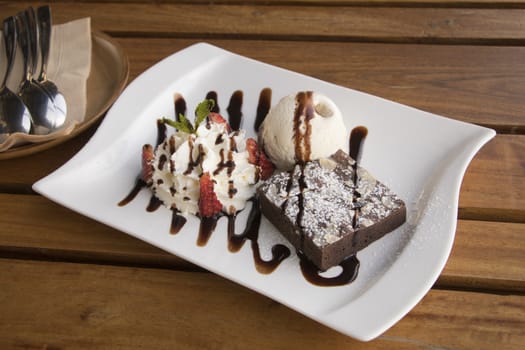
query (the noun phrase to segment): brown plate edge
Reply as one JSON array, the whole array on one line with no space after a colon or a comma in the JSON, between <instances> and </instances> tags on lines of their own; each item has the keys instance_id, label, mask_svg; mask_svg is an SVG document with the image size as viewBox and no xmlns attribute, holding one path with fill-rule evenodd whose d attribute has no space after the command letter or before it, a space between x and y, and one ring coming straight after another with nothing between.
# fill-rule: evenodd
<instances>
[{"instance_id":1,"label":"brown plate edge","mask_svg":"<svg viewBox=\"0 0 525 350\"><path fill-rule=\"evenodd\" d=\"M126 86L129 76L129 60L121 45L109 36L101 32L93 31L92 36L93 45L92 54L95 50L98 41L104 41L114 49L121 64L120 71L118 75L119 79L118 83L112 93L108 97L106 101L100 107L98 111L91 115L85 117L85 121L76 126L71 133L53 140L45 142L25 145L8 150L0 153L0 160L9 159L26 156L46 150L64 142L76 136L91 126L101 118L118 97ZM103 45L98 44L98 47L103 48ZM92 72L88 79L89 82Z\"/></svg>"}]
</instances>

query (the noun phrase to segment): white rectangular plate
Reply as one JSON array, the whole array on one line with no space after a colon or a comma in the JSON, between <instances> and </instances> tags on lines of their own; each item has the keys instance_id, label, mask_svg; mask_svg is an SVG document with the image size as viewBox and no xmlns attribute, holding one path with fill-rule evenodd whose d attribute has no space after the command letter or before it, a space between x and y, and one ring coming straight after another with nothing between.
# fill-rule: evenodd
<instances>
[{"instance_id":1,"label":"white rectangular plate","mask_svg":"<svg viewBox=\"0 0 525 350\"><path fill-rule=\"evenodd\" d=\"M33 185L36 191L64 206L136 237L267 296L342 333L361 340L370 340L379 335L400 319L425 295L439 275L450 253L455 233L460 185L468 164L480 147L495 135L493 130L445 118L243 57L203 43L191 46L166 58L146 71L132 82L112 107L96 133L84 148L64 166ZM407 223L357 254L362 266L354 283L338 287L321 287L310 284L303 278L296 255L285 260L272 274L265 275L256 271L249 244L245 245L239 253L232 253L227 250L226 220L220 220L215 232L205 247L196 246L199 221L191 217L178 235L169 234L171 211L163 207L152 213L145 211L151 194L144 188L130 204L123 207L116 205L132 188L141 166L141 148L143 144L156 142L156 118L173 116L173 93L178 92L183 95L190 111L200 102L208 91L217 91L219 105L225 108L234 90L243 90L244 127L250 136L256 136L253 127L260 90L266 87L273 89L273 104L282 97L301 90L314 90L331 97L343 113L348 130L359 125L365 125L369 131L362 158L362 165L400 196L407 204ZM264 217L259 234L263 257L272 243L284 241L276 230ZM237 220L239 226L243 226L247 210Z\"/></svg>"}]
</instances>

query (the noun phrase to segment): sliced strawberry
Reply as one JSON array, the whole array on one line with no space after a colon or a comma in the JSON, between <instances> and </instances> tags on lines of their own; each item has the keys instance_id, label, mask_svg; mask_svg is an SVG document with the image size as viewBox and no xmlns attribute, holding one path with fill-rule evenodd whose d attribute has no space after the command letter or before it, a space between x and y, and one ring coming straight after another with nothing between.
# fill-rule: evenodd
<instances>
[{"instance_id":1,"label":"sliced strawberry","mask_svg":"<svg viewBox=\"0 0 525 350\"><path fill-rule=\"evenodd\" d=\"M231 132L231 128L230 126L224 117L218 113L214 112L210 112L208 115L209 120L215 123L220 124L226 124L226 128L228 133Z\"/></svg>"},{"instance_id":2,"label":"sliced strawberry","mask_svg":"<svg viewBox=\"0 0 525 350\"><path fill-rule=\"evenodd\" d=\"M269 159L264 152L258 145L256 141L252 138L248 138L246 141L246 148L248 152L248 162L258 166L260 170L260 177L264 180L270 177L275 169L274 165Z\"/></svg>"},{"instance_id":3,"label":"sliced strawberry","mask_svg":"<svg viewBox=\"0 0 525 350\"><path fill-rule=\"evenodd\" d=\"M149 144L145 144L142 149L142 180L149 184L152 180L153 175L153 171L152 164L154 156L154 151L153 146Z\"/></svg>"},{"instance_id":4,"label":"sliced strawberry","mask_svg":"<svg viewBox=\"0 0 525 350\"><path fill-rule=\"evenodd\" d=\"M259 148L257 142L252 138L248 138L246 141L246 149L248 152L248 161L250 164L257 165L259 160L258 161L259 155Z\"/></svg>"},{"instance_id":5,"label":"sliced strawberry","mask_svg":"<svg viewBox=\"0 0 525 350\"><path fill-rule=\"evenodd\" d=\"M262 180L264 180L270 177L273 173L275 169L275 167L273 163L272 163L262 149L259 154L259 162L258 164L261 170L261 171L260 175Z\"/></svg>"},{"instance_id":6,"label":"sliced strawberry","mask_svg":"<svg viewBox=\"0 0 525 350\"><path fill-rule=\"evenodd\" d=\"M220 213L222 209L222 205L214 191L214 184L209 173L207 172L202 174L200 178L200 188L199 209L199 213L201 217L211 217L215 216Z\"/></svg>"}]
</instances>

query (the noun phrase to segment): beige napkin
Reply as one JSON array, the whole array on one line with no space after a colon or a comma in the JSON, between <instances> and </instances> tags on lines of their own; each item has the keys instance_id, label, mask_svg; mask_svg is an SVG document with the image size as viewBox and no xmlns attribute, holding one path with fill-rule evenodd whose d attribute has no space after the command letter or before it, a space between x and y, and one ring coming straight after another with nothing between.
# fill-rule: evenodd
<instances>
[{"instance_id":1,"label":"beige napkin","mask_svg":"<svg viewBox=\"0 0 525 350\"><path fill-rule=\"evenodd\" d=\"M75 126L84 120L86 111L87 93L87 81L91 67L91 50L92 46L90 18L84 18L63 24L53 26L49 59L47 71L47 77L56 84L60 92L64 95L67 105L67 117L63 127L47 135L32 135L17 133L10 135L0 146L0 152L28 143L46 142L71 133ZM23 75L21 52L18 50L15 64L7 85L15 92ZM5 59L0 59L0 70L2 79L5 71ZM0 35L2 43L0 50L0 57L5 58L5 50L2 36Z\"/></svg>"}]
</instances>

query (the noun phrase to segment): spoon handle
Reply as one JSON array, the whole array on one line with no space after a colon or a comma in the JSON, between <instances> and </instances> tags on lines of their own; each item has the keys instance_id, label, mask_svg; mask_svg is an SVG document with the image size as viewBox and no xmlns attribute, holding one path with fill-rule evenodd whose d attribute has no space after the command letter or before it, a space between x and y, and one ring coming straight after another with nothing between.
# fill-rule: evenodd
<instances>
[{"instance_id":1,"label":"spoon handle","mask_svg":"<svg viewBox=\"0 0 525 350\"><path fill-rule=\"evenodd\" d=\"M0 88L4 88L11 73L15 57L17 44L17 35L15 18L11 16L5 19L3 23L3 34L5 45L6 54L7 60L7 65L5 75Z\"/></svg>"},{"instance_id":2,"label":"spoon handle","mask_svg":"<svg viewBox=\"0 0 525 350\"><path fill-rule=\"evenodd\" d=\"M36 69L38 61L38 43L39 31L37 25L37 21L35 12L33 8L29 7L26 11L24 11L27 21L27 26L29 34L29 45L31 60L31 71L32 75L36 74Z\"/></svg>"},{"instance_id":3,"label":"spoon handle","mask_svg":"<svg viewBox=\"0 0 525 350\"><path fill-rule=\"evenodd\" d=\"M51 35L52 22L51 17L51 11L50 6L46 5L47 6L42 6L37 9L37 20L40 33L41 62L41 69L40 74L38 78L39 81L45 81L47 78L46 74L47 70L47 64L49 56Z\"/></svg>"},{"instance_id":4,"label":"spoon handle","mask_svg":"<svg viewBox=\"0 0 525 350\"><path fill-rule=\"evenodd\" d=\"M16 26L18 34L18 42L20 46L22 52L24 72L25 76L21 84L21 87L25 85L26 83L31 81L32 75L31 67L32 63L30 52L29 43L29 32L27 24L27 19L25 13L21 13L16 16Z\"/></svg>"}]
</instances>

